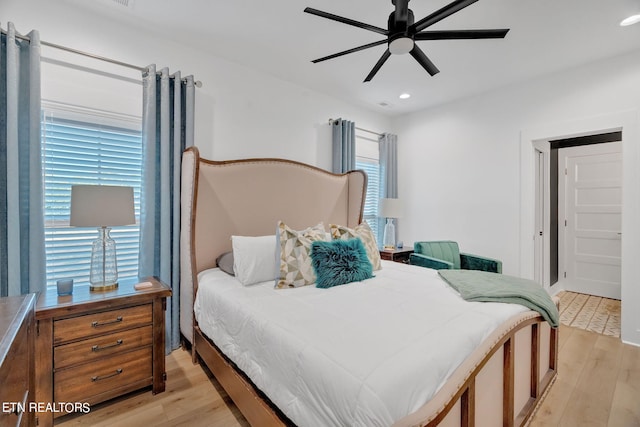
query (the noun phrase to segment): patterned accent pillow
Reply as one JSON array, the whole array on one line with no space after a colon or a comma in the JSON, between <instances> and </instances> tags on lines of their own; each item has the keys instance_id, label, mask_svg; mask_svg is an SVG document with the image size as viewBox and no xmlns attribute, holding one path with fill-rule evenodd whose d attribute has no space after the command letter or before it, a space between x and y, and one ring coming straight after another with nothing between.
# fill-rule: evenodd
<instances>
[{"instance_id":1,"label":"patterned accent pillow","mask_svg":"<svg viewBox=\"0 0 640 427\"><path fill-rule=\"evenodd\" d=\"M366 222L363 222L353 229L343 226L332 224L330 224L331 235L334 240L340 239L343 240L354 238L360 238L362 241L367 253L368 258L372 265L374 271L380 270L382 268L379 250L376 241L374 234Z\"/></svg>"},{"instance_id":2,"label":"patterned accent pillow","mask_svg":"<svg viewBox=\"0 0 640 427\"><path fill-rule=\"evenodd\" d=\"M314 284L316 281L316 276L313 269L310 254L311 244L315 241L325 241L327 234L322 222L313 227L300 231L293 230L280 220L277 227L278 247L280 251L279 260L279 277L276 279L275 288L280 289L298 287Z\"/></svg>"}]
</instances>

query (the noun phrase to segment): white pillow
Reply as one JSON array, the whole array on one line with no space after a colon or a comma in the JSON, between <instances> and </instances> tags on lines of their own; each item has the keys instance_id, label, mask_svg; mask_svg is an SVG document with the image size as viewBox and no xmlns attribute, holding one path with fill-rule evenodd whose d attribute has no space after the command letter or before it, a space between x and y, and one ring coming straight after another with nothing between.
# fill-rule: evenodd
<instances>
[{"instance_id":1,"label":"white pillow","mask_svg":"<svg viewBox=\"0 0 640 427\"><path fill-rule=\"evenodd\" d=\"M231 236L234 261L234 270L236 278L245 286L275 279L277 275L276 266L274 261L276 258L276 235L253 237L243 236Z\"/></svg>"}]
</instances>

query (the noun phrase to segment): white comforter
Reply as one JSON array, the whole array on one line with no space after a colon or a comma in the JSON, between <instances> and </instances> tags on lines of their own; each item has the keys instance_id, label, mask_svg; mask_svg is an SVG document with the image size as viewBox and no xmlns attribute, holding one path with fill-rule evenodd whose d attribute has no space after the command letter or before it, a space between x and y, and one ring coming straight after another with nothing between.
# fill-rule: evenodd
<instances>
[{"instance_id":1,"label":"white comforter","mask_svg":"<svg viewBox=\"0 0 640 427\"><path fill-rule=\"evenodd\" d=\"M327 289L311 287L275 290L271 281L244 288L235 278L215 268L199 274L199 285L195 306L195 314L201 330L298 426L386 426L416 410L432 397L466 356L502 322L525 309L520 305L466 302L440 278L435 270L383 261L383 269L376 272L373 279Z\"/></svg>"}]
</instances>

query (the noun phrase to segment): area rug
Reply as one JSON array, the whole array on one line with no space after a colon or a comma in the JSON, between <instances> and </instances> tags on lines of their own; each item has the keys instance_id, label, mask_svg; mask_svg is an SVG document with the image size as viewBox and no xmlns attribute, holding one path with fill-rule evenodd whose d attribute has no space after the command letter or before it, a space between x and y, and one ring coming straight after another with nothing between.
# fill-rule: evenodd
<instances>
[{"instance_id":1,"label":"area rug","mask_svg":"<svg viewBox=\"0 0 640 427\"><path fill-rule=\"evenodd\" d=\"M612 299L566 291L558 293L560 300L560 319L562 324L609 336L620 337L620 326L621 308L620 301Z\"/></svg>"}]
</instances>

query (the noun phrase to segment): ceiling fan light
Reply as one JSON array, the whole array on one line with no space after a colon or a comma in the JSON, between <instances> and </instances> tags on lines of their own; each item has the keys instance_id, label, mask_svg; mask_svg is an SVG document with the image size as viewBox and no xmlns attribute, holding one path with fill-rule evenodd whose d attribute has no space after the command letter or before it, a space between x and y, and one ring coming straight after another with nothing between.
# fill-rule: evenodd
<instances>
[{"instance_id":1,"label":"ceiling fan light","mask_svg":"<svg viewBox=\"0 0 640 427\"><path fill-rule=\"evenodd\" d=\"M411 52L414 46L414 40L408 37L399 37L392 40L389 44L389 50L391 54L405 54Z\"/></svg>"},{"instance_id":2,"label":"ceiling fan light","mask_svg":"<svg viewBox=\"0 0 640 427\"><path fill-rule=\"evenodd\" d=\"M640 22L640 14L638 14L630 16L622 21L621 20L620 26L627 26L635 24L639 22Z\"/></svg>"}]
</instances>

